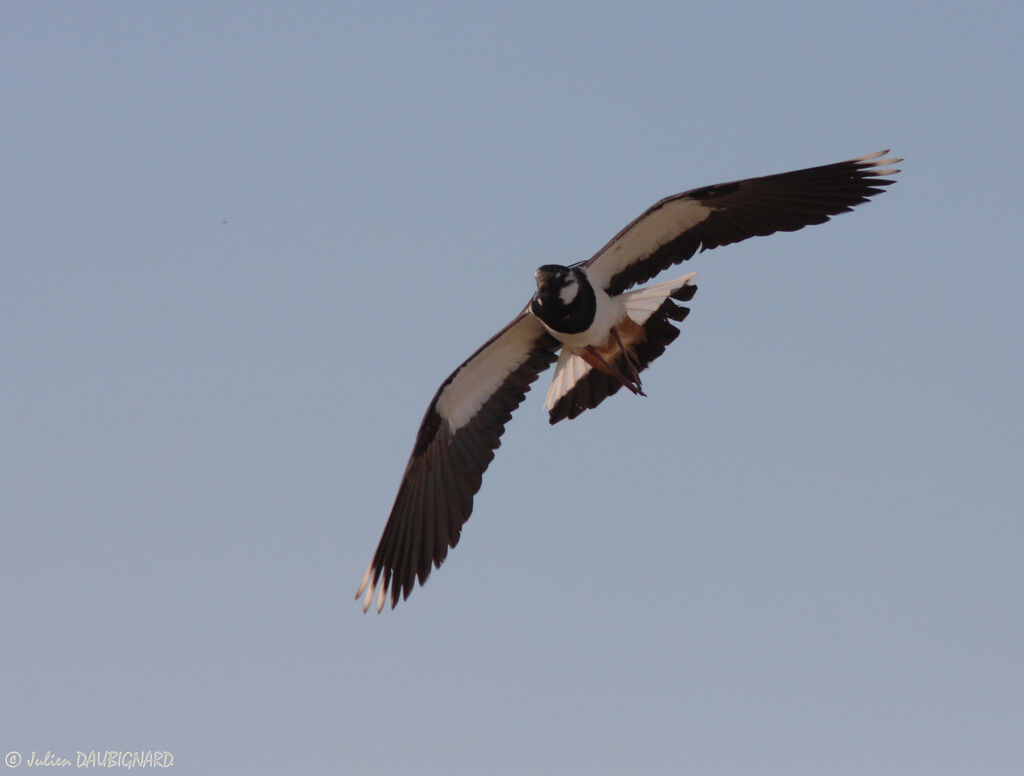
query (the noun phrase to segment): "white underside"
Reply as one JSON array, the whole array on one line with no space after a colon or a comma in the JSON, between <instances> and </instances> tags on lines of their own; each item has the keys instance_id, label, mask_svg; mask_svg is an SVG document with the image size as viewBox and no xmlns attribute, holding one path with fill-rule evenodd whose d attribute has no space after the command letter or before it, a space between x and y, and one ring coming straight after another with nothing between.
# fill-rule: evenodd
<instances>
[{"instance_id":1,"label":"white underside","mask_svg":"<svg viewBox=\"0 0 1024 776\"><path fill-rule=\"evenodd\" d=\"M658 202L627 226L589 261L587 268L588 277L594 285L605 287L615 275L645 258L661 247L704 221L714 212L715 208L681 195L676 195Z\"/></svg>"},{"instance_id":2,"label":"white underside","mask_svg":"<svg viewBox=\"0 0 1024 776\"><path fill-rule=\"evenodd\" d=\"M532 315L524 315L489 342L456 370L447 386L442 390L437 402L437 412L446 419L452 432L456 431L472 419L486 400L490 398L512 372L528 359L541 331L539 319Z\"/></svg>"},{"instance_id":3,"label":"white underside","mask_svg":"<svg viewBox=\"0 0 1024 776\"><path fill-rule=\"evenodd\" d=\"M681 277L655 285L631 291L614 298L595 288L595 292L598 296L598 309L593 325L583 333L576 335L567 335L550 332L564 344L544 404L545 410L550 410L592 369L577 353L588 345L604 346L612 327L620 323L626 315L638 325L643 325L671 294L691 282L698 274L694 272Z\"/></svg>"}]
</instances>

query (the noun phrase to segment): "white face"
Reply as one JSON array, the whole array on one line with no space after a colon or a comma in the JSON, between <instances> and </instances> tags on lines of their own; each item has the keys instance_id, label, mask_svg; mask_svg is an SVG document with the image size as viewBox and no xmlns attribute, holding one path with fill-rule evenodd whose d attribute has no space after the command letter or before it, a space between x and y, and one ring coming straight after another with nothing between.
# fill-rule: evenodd
<instances>
[{"instance_id":1,"label":"white face","mask_svg":"<svg viewBox=\"0 0 1024 776\"><path fill-rule=\"evenodd\" d=\"M567 279L565 285L559 290L559 297L562 304L566 306L570 305L576 297L579 289L577 280L574 275L570 275Z\"/></svg>"}]
</instances>

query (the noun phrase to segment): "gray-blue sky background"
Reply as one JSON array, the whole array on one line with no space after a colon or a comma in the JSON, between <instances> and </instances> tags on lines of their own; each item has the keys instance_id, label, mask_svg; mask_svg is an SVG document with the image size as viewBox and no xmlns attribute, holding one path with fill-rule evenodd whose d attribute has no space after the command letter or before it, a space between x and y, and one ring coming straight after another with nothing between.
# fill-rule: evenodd
<instances>
[{"instance_id":1,"label":"gray-blue sky background","mask_svg":"<svg viewBox=\"0 0 1024 776\"><path fill-rule=\"evenodd\" d=\"M0 747L7 750L169 749L179 773L664 774L1018 774L1024 771L1024 432L1019 202L1022 171L1021 7L1010 3L828 3L434 4L316 3L10 4L0 8L0 502L3 518ZM707 252L678 271L699 270L699 290L679 340L645 376L646 400L620 395L576 421L549 428L535 389L512 421L457 548L427 584L392 613L364 617L351 597L377 542L423 410L444 376L526 303L536 265L584 259L657 198L699 185L841 160L888 146L906 159L899 183L878 199L824 226Z\"/></svg>"}]
</instances>

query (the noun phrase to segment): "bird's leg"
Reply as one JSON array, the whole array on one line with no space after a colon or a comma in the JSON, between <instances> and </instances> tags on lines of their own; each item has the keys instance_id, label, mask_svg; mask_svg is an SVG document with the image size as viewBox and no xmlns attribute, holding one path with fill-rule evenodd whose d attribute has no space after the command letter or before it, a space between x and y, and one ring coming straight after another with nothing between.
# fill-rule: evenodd
<instances>
[{"instance_id":1,"label":"bird's leg","mask_svg":"<svg viewBox=\"0 0 1024 776\"><path fill-rule=\"evenodd\" d=\"M641 387L639 379L634 365L625 354L626 349L622 348L628 366L632 374L628 375L623 373L618 367L608 361L597 348L589 344L580 353L581 357L592 367L613 377L635 394L646 396ZM617 332L613 335L622 347L621 341Z\"/></svg>"},{"instance_id":2,"label":"bird's leg","mask_svg":"<svg viewBox=\"0 0 1024 776\"><path fill-rule=\"evenodd\" d=\"M635 385L634 393L644 396L646 396L642 389L642 383L635 363L629 351L622 341L617 328L614 325L610 331L618 344L627 367L629 376Z\"/></svg>"},{"instance_id":3,"label":"bird's leg","mask_svg":"<svg viewBox=\"0 0 1024 776\"><path fill-rule=\"evenodd\" d=\"M592 368L616 378L620 383L636 394L640 392L634 383L616 367L608 362L594 346L588 345L580 353L581 356Z\"/></svg>"}]
</instances>

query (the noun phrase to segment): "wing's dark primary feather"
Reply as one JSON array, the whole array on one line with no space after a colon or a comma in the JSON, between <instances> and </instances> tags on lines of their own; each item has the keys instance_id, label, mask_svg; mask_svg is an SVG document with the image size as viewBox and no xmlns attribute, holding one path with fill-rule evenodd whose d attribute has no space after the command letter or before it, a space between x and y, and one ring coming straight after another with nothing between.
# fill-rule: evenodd
<instances>
[{"instance_id":1,"label":"wing's dark primary feather","mask_svg":"<svg viewBox=\"0 0 1024 776\"><path fill-rule=\"evenodd\" d=\"M696 252L779 231L794 231L809 225L822 223L881 192L894 181L882 177L899 171L891 166L903 160L883 157L890 152L886 150L834 164L698 188L661 200L627 226L586 263L588 277L614 295L645 281L672 265L690 259Z\"/></svg>"},{"instance_id":2,"label":"wing's dark primary feather","mask_svg":"<svg viewBox=\"0 0 1024 776\"><path fill-rule=\"evenodd\" d=\"M422 585L433 567L441 566L449 549L458 543L462 526L471 514L473 501L508 420L524 398L532 382L555 360L559 343L545 331L538 319L524 311L455 370L437 391L426 412L378 548L356 594L357 600L365 591L364 612L377 597L377 610L381 611L390 591L391 607L411 593L417 577Z\"/></svg>"}]
</instances>

